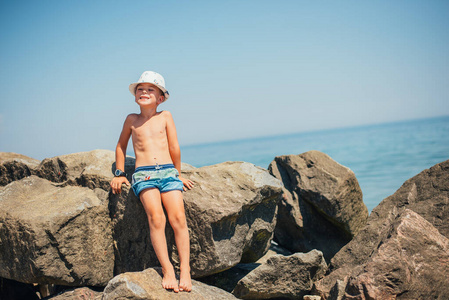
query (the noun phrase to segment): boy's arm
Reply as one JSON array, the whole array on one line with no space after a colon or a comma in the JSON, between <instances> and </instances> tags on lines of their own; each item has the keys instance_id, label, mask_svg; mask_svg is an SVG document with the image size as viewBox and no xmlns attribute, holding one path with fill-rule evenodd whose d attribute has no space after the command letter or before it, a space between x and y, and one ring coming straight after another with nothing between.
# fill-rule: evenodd
<instances>
[{"instance_id":1,"label":"boy's arm","mask_svg":"<svg viewBox=\"0 0 449 300\"><path fill-rule=\"evenodd\" d=\"M181 174L181 153L177 137L176 127L172 116L170 112L165 111L166 117L166 126L168 142L169 150L171 158L175 167L178 171L179 174ZM183 182L184 186L184 190L193 188L194 184L192 181L179 176L179 179Z\"/></svg>"},{"instance_id":2,"label":"boy's arm","mask_svg":"<svg viewBox=\"0 0 449 300\"><path fill-rule=\"evenodd\" d=\"M128 142L131 135L131 130L132 118L130 114L125 121L123 127L118 143L117 143L115 155L116 159L116 169L120 170L125 171L125 163L126 151ZM131 185L125 176L120 176L118 177L114 177L110 183L112 190L114 194L121 193L121 187L124 182L127 186Z\"/></svg>"}]
</instances>

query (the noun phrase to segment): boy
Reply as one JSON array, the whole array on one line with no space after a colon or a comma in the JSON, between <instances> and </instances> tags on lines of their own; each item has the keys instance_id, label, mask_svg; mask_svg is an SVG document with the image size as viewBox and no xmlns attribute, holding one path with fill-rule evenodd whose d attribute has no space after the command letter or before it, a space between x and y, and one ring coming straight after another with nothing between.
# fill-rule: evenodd
<instances>
[{"instance_id":1,"label":"boy","mask_svg":"<svg viewBox=\"0 0 449 300\"><path fill-rule=\"evenodd\" d=\"M141 76L138 82L130 85L129 89L140 108L140 114L131 114L127 116L116 148L116 169L115 176L111 182L111 187L114 194L120 193L122 184L130 185L124 172L125 155L128 141L131 135L136 159L136 170L132 177L132 187L136 195L140 198L148 218L151 242L162 268L163 276L162 287L176 291L191 291L192 287L190 272L190 245L182 192L193 187L193 182L179 176L181 169L180 149L174 122L171 114L167 111L157 111L158 105L169 99L169 94L165 87L164 78L156 72L146 71ZM162 204L166 210L169 222L173 228L180 261L180 275L179 286L176 279L174 269L169 259L165 234L166 220Z\"/></svg>"}]
</instances>

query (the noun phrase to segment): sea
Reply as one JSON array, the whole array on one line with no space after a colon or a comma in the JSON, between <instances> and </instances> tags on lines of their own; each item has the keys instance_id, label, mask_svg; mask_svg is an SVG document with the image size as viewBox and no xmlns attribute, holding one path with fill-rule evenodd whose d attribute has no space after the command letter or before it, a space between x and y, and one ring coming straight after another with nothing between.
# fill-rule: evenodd
<instances>
[{"instance_id":1,"label":"sea","mask_svg":"<svg viewBox=\"0 0 449 300\"><path fill-rule=\"evenodd\" d=\"M197 167L215 164L227 161L243 161L251 163L266 169L276 156L294 154L299 154L312 150L317 150L327 154L337 162L351 169L355 174L363 193L363 200L370 213L384 198L393 194L408 179L438 163L449 159L449 116L362 126L271 136L261 137L194 145L182 146L182 161Z\"/></svg>"}]
</instances>

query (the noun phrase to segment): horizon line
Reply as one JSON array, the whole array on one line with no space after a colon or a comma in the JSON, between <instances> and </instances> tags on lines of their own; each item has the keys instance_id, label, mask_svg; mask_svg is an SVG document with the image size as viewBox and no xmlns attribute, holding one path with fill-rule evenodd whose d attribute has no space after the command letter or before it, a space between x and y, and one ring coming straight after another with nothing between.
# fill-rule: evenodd
<instances>
[{"instance_id":1,"label":"horizon line","mask_svg":"<svg viewBox=\"0 0 449 300\"><path fill-rule=\"evenodd\" d=\"M210 145L232 143L242 141L252 141L261 139L272 138L284 137L291 136L299 134L312 133L331 131L346 129L350 129L367 127L385 125L392 124L405 123L415 121L421 121L433 119L445 118L449 118L448 114L436 116L428 117L423 117L383 122L354 125L343 126L337 127L332 127L319 129L315 129L293 132L288 133L274 134L253 136L233 139L229 139L219 140L211 142L203 142L181 145L181 147L188 147L205 146Z\"/></svg>"}]
</instances>

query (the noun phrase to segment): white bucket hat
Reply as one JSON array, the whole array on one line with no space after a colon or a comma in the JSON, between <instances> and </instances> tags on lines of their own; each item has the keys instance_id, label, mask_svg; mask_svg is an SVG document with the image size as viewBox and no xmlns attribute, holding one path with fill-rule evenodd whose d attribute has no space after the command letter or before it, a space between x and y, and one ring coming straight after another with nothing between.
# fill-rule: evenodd
<instances>
[{"instance_id":1,"label":"white bucket hat","mask_svg":"<svg viewBox=\"0 0 449 300\"><path fill-rule=\"evenodd\" d=\"M143 83L150 83L155 85L156 86L163 92L164 96L164 101L166 101L169 97L169 93L165 87L165 81L162 75L156 72L152 71L145 71L140 77L138 81L135 83L130 84L129 89L131 93L135 96L136 88L138 84Z\"/></svg>"}]
</instances>

